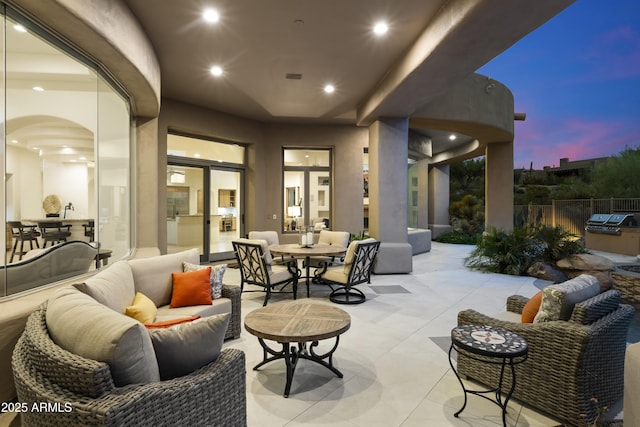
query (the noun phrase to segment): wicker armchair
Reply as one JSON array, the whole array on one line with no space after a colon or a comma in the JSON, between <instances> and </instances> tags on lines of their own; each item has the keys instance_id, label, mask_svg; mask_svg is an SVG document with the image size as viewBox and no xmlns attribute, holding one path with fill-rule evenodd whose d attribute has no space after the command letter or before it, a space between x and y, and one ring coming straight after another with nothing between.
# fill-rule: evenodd
<instances>
[{"instance_id":1,"label":"wicker armchair","mask_svg":"<svg viewBox=\"0 0 640 427\"><path fill-rule=\"evenodd\" d=\"M516 323L496 319L473 310L466 310L458 313L458 325L477 324L501 327L520 335L528 341L529 347L528 361L516 366L517 377L514 398L575 426L582 426L595 419L597 408L591 398L598 398L598 405L610 406L622 397L624 380L624 365L627 331L634 312L633 307L620 303L620 293L616 290L610 290L575 305L571 318L567 321L555 321L540 323ZM459 374L488 385L496 384L499 376L499 367L475 361L461 354L458 358L457 367ZM528 299L517 295L507 298L507 311L520 314ZM510 386L508 375L505 381Z\"/></svg>"},{"instance_id":2,"label":"wicker armchair","mask_svg":"<svg viewBox=\"0 0 640 427\"><path fill-rule=\"evenodd\" d=\"M19 403L29 406L46 404L48 409L41 412L31 410L21 413L23 425L34 426L154 426L198 425L217 426L246 426L245 357L242 351L234 349L223 349L217 360L190 374L172 380L115 387L108 364L84 358L69 352L56 345L49 336L45 322L46 302L33 312L28 319L25 329L14 350L12 364Z\"/></svg>"}]
</instances>

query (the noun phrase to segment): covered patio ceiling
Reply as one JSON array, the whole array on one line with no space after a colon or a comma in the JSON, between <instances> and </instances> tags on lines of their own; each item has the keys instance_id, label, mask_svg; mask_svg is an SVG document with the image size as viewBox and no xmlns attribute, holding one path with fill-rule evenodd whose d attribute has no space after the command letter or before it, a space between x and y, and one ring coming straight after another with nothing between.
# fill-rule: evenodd
<instances>
[{"instance_id":1,"label":"covered patio ceiling","mask_svg":"<svg viewBox=\"0 0 640 427\"><path fill-rule=\"evenodd\" d=\"M197 0L167 1L150 3L146 0L123 0L141 23L153 45L161 68L161 89L163 97L264 122L336 123L366 125L381 117L411 117L414 112L443 94L450 88L571 4L574 0L515 0L498 3L492 0L348 0L328 0L320 2L309 0L247 0L239 1L223 0L207 3ZM457 144L468 144L473 135L462 136L452 143L450 133L443 129L415 128L432 140L434 153L441 149L450 149ZM217 23L207 23L201 15L206 7L215 8L220 16ZM387 22L388 33L377 37L371 29L379 21ZM221 67L223 74L215 78L209 71L214 64ZM328 83L336 89L331 95L322 91Z\"/></svg>"}]
</instances>

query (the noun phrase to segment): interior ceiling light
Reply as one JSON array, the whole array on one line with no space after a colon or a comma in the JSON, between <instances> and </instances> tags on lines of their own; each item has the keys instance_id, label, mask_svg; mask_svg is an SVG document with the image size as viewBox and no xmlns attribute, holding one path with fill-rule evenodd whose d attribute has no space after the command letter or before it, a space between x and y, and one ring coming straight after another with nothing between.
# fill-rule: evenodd
<instances>
[{"instance_id":1,"label":"interior ceiling light","mask_svg":"<svg viewBox=\"0 0 640 427\"><path fill-rule=\"evenodd\" d=\"M387 33L388 31L388 27L387 23L383 21L378 21L374 26L373 30L376 35L381 36Z\"/></svg>"},{"instance_id":2,"label":"interior ceiling light","mask_svg":"<svg viewBox=\"0 0 640 427\"><path fill-rule=\"evenodd\" d=\"M327 84L326 86L325 84L324 91L326 93L333 93L335 91L335 87L333 85L329 84Z\"/></svg>"},{"instance_id":3,"label":"interior ceiling light","mask_svg":"<svg viewBox=\"0 0 640 427\"><path fill-rule=\"evenodd\" d=\"M43 88L39 86L34 86L32 89L35 91L40 91L40 92L44 91L44 88Z\"/></svg>"},{"instance_id":4,"label":"interior ceiling light","mask_svg":"<svg viewBox=\"0 0 640 427\"><path fill-rule=\"evenodd\" d=\"M223 73L223 71L221 67L216 65L210 68L210 73L214 76L218 77L222 75Z\"/></svg>"},{"instance_id":5,"label":"interior ceiling light","mask_svg":"<svg viewBox=\"0 0 640 427\"><path fill-rule=\"evenodd\" d=\"M452 134L449 136L450 141L451 140L452 141L456 139L456 135Z\"/></svg>"},{"instance_id":6,"label":"interior ceiling light","mask_svg":"<svg viewBox=\"0 0 640 427\"><path fill-rule=\"evenodd\" d=\"M13 139L15 140L11 140L10 142L16 144L20 141Z\"/></svg>"},{"instance_id":7,"label":"interior ceiling light","mask_svg":"<svg viewBox=\"0 0 640 427\"><path fill-rule=\"evenodd\" d=\"M26 28L22 25L18 24L15 24L13 28L17 31L20 32L26 33L27 32Z\"/></svg>"},{"instance_id":8,"label":"interior ceiling light","mask_svg":"<svg viewBox=\"0 0 640 427\"><path fill-rule=\"evenodd\" d=\"M216 23L218 22L220 17L218 11L214 9L211 8L207 8L203 13L203 19L207 22L212 23Z\"/></svg>"}]
</instances>

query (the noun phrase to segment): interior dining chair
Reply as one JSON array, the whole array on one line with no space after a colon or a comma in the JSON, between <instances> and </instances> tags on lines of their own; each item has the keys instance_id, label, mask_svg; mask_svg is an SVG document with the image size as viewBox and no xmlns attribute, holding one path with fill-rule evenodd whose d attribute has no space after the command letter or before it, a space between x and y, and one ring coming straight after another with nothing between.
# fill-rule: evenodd
<instances>
[{"instance_id":1,"label":"interior dining chair","mask_svg":"<svg viewBox=\"0 0 640 427\"><path fill-rule=\"evenodd\" d=\"M237 261L241 274L241 292L253 292L253 290L245 290L245 285L254 285L264 288L260 291L266 292L263 306L266 306L274 290L279 293L285 293L284 288L289 285L292 285L293 299L297 299L297 291L298 279L301 273L298 269L296 260L292 260L283 265L272 265L272 258L269 250L267 241L262 239L240 239L232 241L232 243Z\"/></svg>"},{"instance_id":2,"label":"interior dining chair","mask_svg":"<svg viewBox=\"0 0 640 427\"><path fill-rule=\"evenodd\" d=\"M70 229L72 224L64 224L60 221L47 221L45 222L39 222L38 227L40 228L40 232L42 236L43 243L42 248L46 247L48 242L52 245L62 242L66 242L71 235Z\"/></svg>"},{"instance_id":3,"label":"interior dining chair","mask_svg":"<svg viewBox=\"0 0 640 427\"><path fill-rule=\"evenodd\" d=\"M93 219L89 219L87 223L81 224L84 228L84 236L89 238L89 242L93 242L95 238L95 222Z\"/></svg>"},{"instance_id":4,"label":"interior dining chair","mask_svg":"<svg viewBox=\"0 0 640 427\"><path fill-rule=\"evenodd\" d=\"M18 260L22 260L23 255L25 255L27 251L24 250L24 243L28 242L32 251L34 248L34 241L36 248L40 248L37 238L41 235L36 229L36 225L25 225L20 221L8 221L8 223L11 228L12 236L14 240L11 256L9 262L13 262L14 256L18 253ZM18 243L20 243L20 250L17 252Z\"/></svg>"},{"instance_id":5,"label":"interior dining chair","mask_svg":"<svg viewBox=\"0 0 640 427\"><path fill-rule=\"evenodd\" d=\"M353 286L363 283L370 283L371 272L379 249L380 242L374 239L366 239L361 241L354 241L350 243L344 261L344 265L334 266L327 268L318 278L319 283L327 284L331 287L332 291L329 296L331 301L340 304L359 304L365 301L366 297L362 291Z\"/></svg>"}]
</instances>

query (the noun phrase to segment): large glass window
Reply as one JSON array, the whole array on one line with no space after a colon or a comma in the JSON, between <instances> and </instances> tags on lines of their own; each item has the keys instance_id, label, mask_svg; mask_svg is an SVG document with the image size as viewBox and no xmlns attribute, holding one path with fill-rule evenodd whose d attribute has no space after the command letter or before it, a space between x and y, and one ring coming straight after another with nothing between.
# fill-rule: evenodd
<instances>
[{"instance_id":1,"label":"large glass window","mask_svg":"<svg viewBox=\"0 0 640 427\"><path fill-rule=\"evenodd\" d=\"M3 110L2 151L3 161L0 166L6 178L2 191L4 196L2 214L8 231L4 236L4 256L0 266L0 297L14 294L99 268L107 258L113 261L127 255L131 248L131 198L130 187L131 116L128 102L98 70L97 66L79 56L12 10L7 8L2 16L2 77L0 84ZM50 245L63 245L65 239L82 241L100 248L100 263L52 261ZM41 225L62 222L62 230L70 233L62 239L47 240L47 249ZM39 271L38 275L20 273L27 271ZM55 259L74 258L64 255ZM22 233L17 227L18 223L23 227Z\"/></svg>"},{"instance_id":2,"label":"large glass window","mask_svg":"<svg viewBox=\"0 0 640 427\"><path fill-rule=\"evenodd\" d=\"M324 228L331 228L331 191L332 185L331 162L331 149L284 149L283 194L283 232L294 231L301 225L311 226L318 230Z\"/></svg>"}]
</instances>

